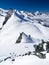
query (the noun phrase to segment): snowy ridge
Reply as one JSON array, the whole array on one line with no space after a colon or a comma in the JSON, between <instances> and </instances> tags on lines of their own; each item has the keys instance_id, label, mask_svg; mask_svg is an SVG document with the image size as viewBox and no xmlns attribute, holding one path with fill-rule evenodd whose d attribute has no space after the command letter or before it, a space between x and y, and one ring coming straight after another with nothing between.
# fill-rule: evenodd
<instances>
[{"instance_id":1,"label":"snowy ridge","mask_svg":"<svg viewBox=\"0 0 49 65\"><path fill-rule=\"evenodd\" d=\"M32 65L34 63L34 65L36 65L37 64L29 60L28 59L32 59L33 60L34 59L34 61L38 62L37 59L39 60L39 63L43 62L43 61L45 61L49 63L47 60L49 58L49 56L47 58L46 57L48 54L47 52L49 52L49 47L48 47L49 46L48 44L49 44L49 13L48 14L47 13L41 13L37 11L37 12L34 13L30 13L30 12L18 11L18 10L13 10L13 9L5 10L0 8L0 63L1 63L1 65L5 64L4 65L7 65L7 63L11 65L10 60L11 62L16 61L14 62L14 65L16 65L17 64L17 65L27 65L28 64L26 61L27 64L25 64L25 61L27 59L28 60L28 63L30 61L30 64L29 65L31 64ZM20 59L22 60L22 57L23 57L23 60L25 60L23 62L22 61L20 61ZM45 60L40 60L41 57L43 59L44 58ZM20 61L20 63L22 62L22 64L19 64L18 61ZM45 64L43 63L43 65L46 65L47 63ZM40 64L37 63L38 65ZM43 54L45 52L45 54ZM28 55L30 55L29 57ZM37 47L39 47L37 48ZM43 48L43 47L45 47ZM41 50L39 51L39 50ZM36 57L36 56L38 56ZM38 57L40 57L38 58ZM24 62L24 64L23 63ZM46 45L47 45L47 46ZM39 49L38 49L39 48ZM42 48L42 49L41 49ZM37 54L36 54L37 53ZM3 62L2 61L3 61ZM5 61L5 62L4 62ZM6 61L7 61L7 62ZM2 62L2 63L1 62ZM17 62L17 63L16 62ZM17 63L18 63L18 64ZM32 63L32 64L31 64Z\"/></svg>"}]
</instances>

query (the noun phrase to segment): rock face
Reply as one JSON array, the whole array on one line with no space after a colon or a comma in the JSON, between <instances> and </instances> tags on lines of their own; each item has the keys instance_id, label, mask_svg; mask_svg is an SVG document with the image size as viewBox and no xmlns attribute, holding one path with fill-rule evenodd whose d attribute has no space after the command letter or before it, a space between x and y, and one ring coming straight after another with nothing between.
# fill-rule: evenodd
<instances>
[{"instance_id":1,"label":"rock face","mask_svg":"<svg viewBox=\"0 0 49 65\"><path fill-rule=\"evenodd\" d=\"M22 33L20 33L20 35L17 40L16 43L21 43L22 35Z\"/></svg>"},{"instance_id":2,"label":"rock face","mask_svg":"<svg viewBox=\"0 0 49 65\"><path fill-rule=\"evenodd\" d=\"M32 41L30 34L28 37L23 31L21 34L20 32L20 35L17 40L16 43L33 43L33 39Z\"/></svg>"},{"instance_id":3,"label":"rock face","mask_svg":"<svg viewBox=\"0 0 49 65\"><path fill-rule=\"evenodd\" d=\"M5 25L8 20L11 16L13 12L13 9L10 8L9 11L8 11L4 21L2 25L3 27Z\"/></svg>"},{"instance_id":4,"label":"rock face","mask_svg":"<svg viewBox=\"0 0 49 65\"><path fill-rule=\"evenodd\" d=\"M11 7L7 13L7 17L8 16L12 15L13 11L13 9Z\"/></svg>"}]
</instances>

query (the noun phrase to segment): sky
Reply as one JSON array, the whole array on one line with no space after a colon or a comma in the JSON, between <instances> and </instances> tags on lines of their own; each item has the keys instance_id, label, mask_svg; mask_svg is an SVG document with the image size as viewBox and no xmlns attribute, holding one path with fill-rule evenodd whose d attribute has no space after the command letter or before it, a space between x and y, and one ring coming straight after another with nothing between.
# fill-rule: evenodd
<instances>
[{"instance_id":1,"label":"sky","mask_svg":"<svg viewBox=\"0 0 49 65\"><path fill-rule=\"evenodd\" d=\"M7 9L11 8L19 10L29 11L33 12L31 11L45 11L49 12L49 0L0 0L0 8Z\"/></svg>"}]
</instances>

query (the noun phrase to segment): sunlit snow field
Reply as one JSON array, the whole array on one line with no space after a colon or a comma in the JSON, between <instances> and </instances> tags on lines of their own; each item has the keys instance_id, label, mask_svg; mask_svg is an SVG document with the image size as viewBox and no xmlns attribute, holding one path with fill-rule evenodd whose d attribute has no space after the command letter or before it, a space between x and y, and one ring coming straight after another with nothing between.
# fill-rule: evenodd
<instances>
[{"instance_id":1,"label":"sunlit snow field","mask_svg":"<svg viewBox=\"0 0 49 65\"><path fill-rule=\"evenodd\" d=\"M23 56L22 55L24 54L29 52L27 51L32 51L30 52L34 53L32 52L36 50L34 49L33 45L36 44L38 45L41 41L42 40L46 41L49 40L49 14L43 13L40 14L38 11L33 14L33 13L26 12L22 11L14 10L4 10L0 8L0 61L2 60L2 62L0 62L0 64L1 65L40 65L38 64L42 65L40 64L44 65L48 65L49 63L49 53L46 53L46 58L45 59L41 59L34 55L33 54L28 56L29 55ZM4 62L4 58L6 58L10 56L12 54L12 56L14 56L13 59L14 57L15 61L11 61L11 59L10 58L5 61ZM20 33L22 33L23 31L21 42L20 43L16 43L17 40L20 35ZM14 53L16 56L13 55ZM6 19L7 17L7 21ZM3 24L4 22L4 26ZM29 36L30 34L30 38ZM19 56L20 55L22 56Z\"/></svg>"}]
</instances>

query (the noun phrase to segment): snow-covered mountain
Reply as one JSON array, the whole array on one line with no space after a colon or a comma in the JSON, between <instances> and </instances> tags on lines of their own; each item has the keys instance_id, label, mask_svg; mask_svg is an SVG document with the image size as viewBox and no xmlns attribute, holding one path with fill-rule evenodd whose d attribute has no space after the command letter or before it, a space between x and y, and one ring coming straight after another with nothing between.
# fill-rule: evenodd
<instances>
[{"instance_id":1,"label":"snow-covered mountain","mask_svg":"<svg viewBox=\"0 0 49 65\"><path fill-rule=\"evenodd\" d=\"M5 10L1 8L0 9L0 59L2 59L0 62L2 62L4 58L8 57L9 58L11 59L12 57L13 59L16 58L18 56L22 56L26 55L27 52L27 55L30 51L32 55L34 53L32 52L36 50L35 49L33 45L35 44L39 45L38 44L42 42L43 39L45 42L49 40L49 13L38 12L38 11L34 13L27 12L10 9L9 10ZM32 56L33 58L35 57L33 56ZM38 57L37 59L39 60ZM5 65L4 62L3 64ZM26 63L25 65L27 65ZM35 63L34 65L36 65Z\"/></svg>"}]
</instances>

